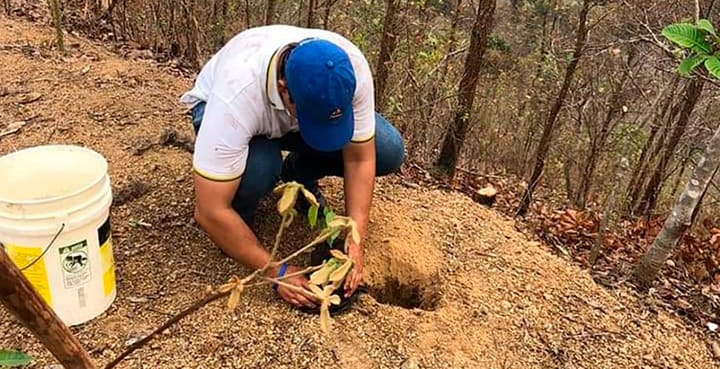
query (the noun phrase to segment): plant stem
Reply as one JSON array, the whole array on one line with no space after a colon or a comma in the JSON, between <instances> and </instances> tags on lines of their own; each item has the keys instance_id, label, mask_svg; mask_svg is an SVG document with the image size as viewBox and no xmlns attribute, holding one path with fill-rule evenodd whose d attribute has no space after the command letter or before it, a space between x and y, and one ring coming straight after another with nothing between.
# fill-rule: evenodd
<instances>
[{"instance_id":1,"label":"plant stem","mask_svg":"<svg viewBox=\"0 0 720 369\"><path fill-rule=\"evenodd\" d=\"M329 238L332 232L327 232L322 234L314 240L305 246L284 258L275 264L280 265L294 258L307 251L313 247L323 242Z\"/></svg>"},{"instance_id":2,"label":"plant stem","mask_svg":"<svg viewBox=\"0 0 720 369\"><path fill-rule=\"evenodd\" d=\"M278 279L266 277L264 275L262 278L265 280L279 285L294 291L316 299L320 299L320 297L316 295L312 292L303 288L284 282Z\"/></svg>"},{"instance_id":3,"label":"plant stem","mask_svg":"<svg viewBox=\"0 0 720 369\"><path fill-rule=\"evenodd\" d=\"M112 361L104 367L106 369L112 369L126 357L149 342L151 340L158 334L164 331L185 317L211 302L215 301L230 294L230 291L226 292L217 292L209 295L197 301L192 305L169 319L165 323L143 338L129 346L129 347Z\"/></svg>"},{"instance_id":4,"label":"plant stem","mask_svg":"<svg viewBox=\"0 0 720 369\"><path fill-rule=\"evenodd\" d=\"M301 275L321 269L324 265L320 265L316 266L311 266L299 271L292 273L283 275L283 276L275 278L273 279L282 280L280 281L285 280L296 276Z\"/></svg>"},{"instance_id":5,"label":"plant stem","mask_svg":"<svg viewBox=\"0 0 720 369\"><path fill-rule=\"evenodd\" d=\"M243 279L242 282L244 284L256 277L257 275L262 274L269 268L274 265L281 264L283 263L273 263L272 261L276 254L285 229L292 223L293 217L292 213L288 213L283 215L275 241L273 248L271 252L270 261L261 268L256 270L252 273Z\"/></svg>"}]
</instances>

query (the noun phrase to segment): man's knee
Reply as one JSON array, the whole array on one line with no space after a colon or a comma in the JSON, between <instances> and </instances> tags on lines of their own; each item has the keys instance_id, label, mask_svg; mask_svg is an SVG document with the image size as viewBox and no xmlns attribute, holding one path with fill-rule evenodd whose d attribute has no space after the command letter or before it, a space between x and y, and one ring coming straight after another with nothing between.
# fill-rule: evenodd
<instances>
[{"instance_id":1,"label":"man's knee","mask_svg":"<svg viewBox=\"0 0 720 369\"><path fill-rule=\"evenodd\" d=\"M377 164L376 175L381 176L397 172L403 164L405 157L405 151L403 139L398 130L384 118L376 113L376 135L375 139L376 145L376 160Z\"/></svg>"}]
</instances>

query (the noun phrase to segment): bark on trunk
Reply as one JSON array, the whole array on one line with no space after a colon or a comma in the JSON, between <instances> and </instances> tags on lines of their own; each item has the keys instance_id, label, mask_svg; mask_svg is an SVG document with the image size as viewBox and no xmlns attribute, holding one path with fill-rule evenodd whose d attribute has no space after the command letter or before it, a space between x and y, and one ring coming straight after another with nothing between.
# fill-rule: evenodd
<instances>
[{"instance_id":1,"label":"bark on trunk","mask_svg":"<svg viewBox=\"0 0 720 369\"><path fill-rule=\"evenodd\" d=\"M386 101L385 91L389 74L392 54L396 46L397 37L395 27L395 19L398 6L399 0L386 0L386 9L380 49L376 66L375 90L376 100L376 110L383 111Z\"/></svg>"},{"instance_id":2,"label":"bark on trunk","mask_svg":"<svg viewBox=\"0 0 720 369\"><path fill-rule=\"evenodd\" d=\"M327 0L325 4L325 8L324 10L325 12L323 18L323 29L328 29L329 25L329 21L331 13L332 6L336 3L337 0Z\"/></svg>"},{"instance_id":3,"label":"bark on trunk","mask_svg":"<svg viewBox=\"0 0 720 369\"><path fill-rule=\"evenodd\" d=\"M704 156L700 161L694 171L692 176L660 232L655 239L651 247L641 259L634 272L634 277L640 285L647 286L654 280L669 255L676 247L679 241L691 223L699 202L720 165L720 128L718 128L707 146Z\"/></svg>"},{"instance_id":4,"label":"bark on trunk","mask_svg":"<svg viewBox=\"0 0 720 369\"><path fill-rule=\"evenodd\" d=\"M616 194L620 184L623 180L626 172L629 166L629 163L627 159L623 157L617 169L614 182L606 200L603 216L599 225L598 234L592 247L589 259L589 262L592 268L596 264L598 256L599 256L602 250L602 245L604 238L604 234L610 223L610 218L615 210Z\"/></svg>"},{"instance_id":5,"label":"bark on trunk","mask_svg":"<svg viewBox=\"0 0 720 369\"><path fill-rule=\"evenodd\" d=\"M88 354L77 339L54 312L35 291L30 283L10 259L1 245L0 248L0 302L26 327L32 332L35 336L53 355L66 369L91 369L95 368Z\"/></svg>"},{"instance_id":6,"label":"bark on trunk","mask_svg":"<svg viewBox=\"0 0 720 369\"><path fill-rule=\"evenodd\" d=\"M310 28L314 27L314 12L316 4L316 0L309 0L306 21L306 28Z\"/></svg>"},{"instance_id":7,"label":"bark on trunk","mask_svg":"<svg viewBox=\"0 0 720 369\"><path fill-rule=\"evenodd\" d=\"M640 156L634 168L630 178L631 178L626 191L627 196L626 211L631 214L637 203L643 183L643 179L647 170L647 161L650 150L654 143L657 134L661 127L660 121L664 120L672 103L675 96L675 91L680 79L676 77L667 92L667 98L660 109L655 109L660 101L660 95L651 109L654 113L649 114L647 120L651 120L653 123L651 127L650 133L641 150Z\"/></svg>"},{"instance_id":8,"label":"bark on trunk","mask_svg":"<svg viewBox=\"0 0 720 369\"><path fill-rule=\"evenodd\" d=\"M221 48L225 42L225 33L227 13L228 8L227 3L228 0L216 0L214 3L214 7L213 11L215 14L215 41L214 45L216 49Z\"/></svg>"},{"instance_id":9,"label":"bark on trunk","mask_svg":"<svg viewBox=\"0 0 720 369\"><path fill-rule=\"evenodd\" d=\"M469 127L470 117L475 97L483 57L493 25L493 21L496 4L495 0L480 0L478 7L477 16L472 30L471 41L465 63L463 75L459 87L458 94L459 105L453 121L449 126L443 142L437 165L440 170L451 177L454 176L460 152Z\"/></svg>"},{"instance_id":10,"label":"bark on trunk","mask_svg":"<svg viewBox=\"0 0 720 369\"><path fill-rule=\"evenodd\" d=\"M274 14L275 10L276 0L268 0L267 3L266 11L265 16L265 25L268 25L272 24L274 18Z\"/></svg>"},{"instance_id":11,"label":"bark on trunk","mask_svg":"<svg viewBox=\"0 0 720 369\"><path fill-rule=\"evenodd\" d=\"M649 180L642 197L634 213L648 215L653 212L657 201L657 196L662 186L664 174L675 152L675 150L688 125L692 111L693 111L702 92L703 84L702 80L693 80L688 87L679 116L668 142L664 147L664 151Z\"/></svg>"},{"instance_id":12,"label":"bark on trunk","mask_svg":"<svg viewBox=\"0 0 720 369\"><path fill-rule=\"evenodd\" d=\"M575 199L575 204L580 208L585 208L592 185L600 152L604 149L608 138L612 132L613 122L615 118L621 109L622 101L622 93L626 82L629 76L629 66L632 62L633 54L630 54L627 61L628 67L617 84L610 99L609 107L601 126L599 133L594 135L591 139L591 146L588 153L588 156L583 167L583 173Z\"/></svg>"},{"instance_id":13,"label":"bark on trunk","mask_svg":"<svg viewBox=\"0 0 720 369\"><path fill-rule=\"evenodd\" d=\"M64 43L64 38L62 22L62 14L60 5L59 0L49 0L49 4L54 25L56 36L56 43L60 52L65 52Z\"/></svg>"},{"instance_id":14,"label":"bark on trunk","mask_svg":"<svg viewBox=\"0 0 720 369\"><path fill-rule=\"evenodd\" d=\"M528 186L523 195L517 213L518 216L524 216L529 208L532 198L533 193L539 181L541 175L543 171L546 157L549 150L557 118L563 105L574 76L575 71L584 51L584 47L587 40L587 20L591 5L592 0L584 0L582 8L580 12L576 36L576 42L572 58L566 70L563 83L558 95L551 109L544 127L543 133L535 156L536 157L533 171L528 182Z\"/></svg>"}]
</instances>

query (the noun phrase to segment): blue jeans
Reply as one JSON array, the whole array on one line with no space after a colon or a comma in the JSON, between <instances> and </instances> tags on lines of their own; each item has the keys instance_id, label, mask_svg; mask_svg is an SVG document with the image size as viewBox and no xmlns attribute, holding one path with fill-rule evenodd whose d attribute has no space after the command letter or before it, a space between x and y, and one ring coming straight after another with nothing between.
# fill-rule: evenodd
<instances>
[{"instance_id":1,"label":"blue jeans","mask_svg":"<svg viewBox=\"0 0 720 369\"><path fill-rule=\"evenodd\" d=\"M330 176L343 177L344 171L342 151L330 152L322 152L314 150L304 143L299 133L288 133L281 138L269 139L265 136L257 136L251 139L245 171L232 203L233 207L248 224L252 222L259 200L271 192L275 185L280 181L283 163L281 154L282 150L292 152L296 154L295 169L298 182L306 186L310 186L323 177ZM399 171L405 157L403 140L398 130L380 115L375 113L376 176L383 176ZM194 107L191 112L193 127L196 135L200 129L205 109L205 103L201 102Z\"/></svg>"}]
</instances>

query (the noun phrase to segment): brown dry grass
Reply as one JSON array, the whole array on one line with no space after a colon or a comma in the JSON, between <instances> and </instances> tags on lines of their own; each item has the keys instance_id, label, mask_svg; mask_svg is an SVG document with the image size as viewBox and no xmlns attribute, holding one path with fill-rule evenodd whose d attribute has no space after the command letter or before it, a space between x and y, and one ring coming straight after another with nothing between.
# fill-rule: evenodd
<instances>
[{"instance_id":1,"label":"brown dry grass","mask_svg":"<svg viewBox=\"0 0 720 369\"><path fill-rule=\"evenodd\" d=\"M381 303L366 294L351 311L335 318L335 332L326 338L317 333L317 317L305 315L285 306L269 289L249 290L235 313L228 313L220 301L198 311L121 364L122 368L307 368L332 367L355 368L397 368L409 359L424 368L708 368L714 365L704 337L664 311L647 311L631 291L621 288L610 291L596 285L588 274L556 257L515 231L513 223L455 193L403 187L395 177L379 181L368 243L368 280L374 293L388 287L412 296L414 290L401 287L415 285L422 309L408 309ZM118 266L118 299L104 315L74 330L98 363L106 363L124 348L128 340L138 337L203 294L204 286L222 284L232 273L246 273L215 248L192 221L191 155L181 148L155 145L136 156L138 142L157 142L167 127L189 136L189 122L175 101L192 80L175 77L146 62L120 59L97 45L70 37L71 53L63 59L50 49L51 30L0 17L0 126L20 120L29 121L20 133L0 139L0 154L43 143L69 143L89 146L107 156L115 192L139 181L148 187L133 199L132 190L112 212L115 254ZM37 368L53 361L32 336L0 308L0 347L22 349L35 356ZM269 245L279 218L266 203L258 226L260 237ZM285 239L297 241L282 248L284 254L310 237L307 231L294 229ZM332 203L340 205L338 180L325 181ZM24 94L41 93L41 99L28 104L18 104ZM152 227L136 226L140 219Z\"/></svg>"}]
</instances>

